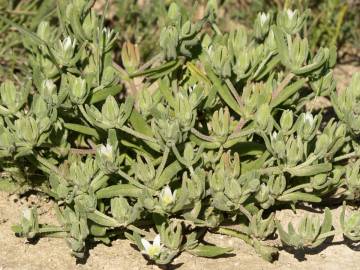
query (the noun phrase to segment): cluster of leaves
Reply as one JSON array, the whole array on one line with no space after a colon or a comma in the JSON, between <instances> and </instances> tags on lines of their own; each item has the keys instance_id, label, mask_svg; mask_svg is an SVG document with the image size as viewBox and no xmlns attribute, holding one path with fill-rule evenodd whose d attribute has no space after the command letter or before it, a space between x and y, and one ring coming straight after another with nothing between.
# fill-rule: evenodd
<instances>
[{"instance_id":1,"label":"cluster of leaves","mask_svg":"<svg viewBox=\"0 0 360 270\"><path fill-rule=\"evenodd\" d=\"M313 217L305 217L296 230L291 223L285 231L275 216L277 206L294 207L303 203L319 203L324 199L338 198L357 202L360 198L360 161L354 161L360 154L358 139L360 131L358 105L360 98L360 74L356 74L346 90L338 94L332 72L336 59L336 47L318 49L314 55L304 34L308 13L295 10L280 10L276 17L270 13L258 13L252 32L242 27L223 34L216 23L217 1L209 1L203 18L195 23L175 4L170 4L160 36L157 55L142 66L137 46L125 41L121 51L122 65L115 64L113 46L119 34L103 26L105 17L98 17L92 9L92 3L84 0L58 2L59 28L44 20L34 33L4 17L0 17L2 21L17 28L26 38L25 46L30 51L31 79L17 88L10 79L0 85L0 165L3 172L17 181L42 180L42 188L57 204L56 208L59 225L40 224L36 208L26 210L19 225L12 227L17 234L26 238L43 237L63 237L76 257L85 257L89 241L109 242L119 235L126 235L148 259L160 264L166 264L184 250L198 256L212 257L222 255L232 249L202 244L202 236L208 231L239 237L254 248L265 260L273 261L278 249L264 242L277 231L283 243L298 248L315 247L338 231L333 231L331 213L326 209L323 222ZM344 210L341 220L343 234L354 242L360 239L360 212L355 211L347 218ZM306 111L306 103L320 97L332 99L337 118L325 119L322 112ZM239 229L235 230L222 226L229 221L236 223Z\"/></svg>"},{"instance_id":2,"label":"cluster of leaves","mask_svg":"<svg viewBox=\"0 0 360 270\"><path fill-rule=\"evenodd\" d=\"M0 61L1 65L0 70L0 79L1 81L15 73L20 81L23 76L28 75L28 69L21 37L15 29L5 22L1 21L0 24ZM56 3L50 0L45 1L41 0L28 1L24 0L17 1L11 0L0 0L0 15L4 16L19 24L26 26L30 30L36 30L36 28L41 21L48 18L54 14Z\"/></svg>"}]
</instances>

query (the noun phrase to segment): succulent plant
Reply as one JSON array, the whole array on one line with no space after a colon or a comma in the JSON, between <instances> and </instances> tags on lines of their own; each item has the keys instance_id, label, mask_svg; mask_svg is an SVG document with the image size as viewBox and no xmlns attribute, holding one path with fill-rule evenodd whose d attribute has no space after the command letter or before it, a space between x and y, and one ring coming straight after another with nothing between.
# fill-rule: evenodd
<instances>
[{"instance_id":1,"label":"succulent plant","mask_svg":"<svg viewBox=\"0 0 360 270\"><path fill-rule=\"evenodd\" d=\"M56 20L41 23L34 33L0 15L0 19L24 32L33 76L30 81L18 86L9 80L2 82L0 88L0 167L17 179L23 169L44 177L43 190L56 202L59 227L41 224L35 208L25 211L20 223L13 229L20 237L64 237L74 256L83 258L87 251L89 239L109 243L116 234L123 234L134 243L146 258L158 264L168 264L180 253L185 251L198 256L215 257L231 252L231 248L208 245L203 242L202 235L206 230L242 238L266 260L272 261L278 249L262 243L276 231L284 244L298 248L315 247L334 234L330 210L326 207L324 221L308 216L301 221L297 229L290 223L286 232L276 218L275 209L280 205L296 208L299 203L319 203L323 199L338 195L343 199L355 201L359 199L359 162L350 160L359 157L357 141L359 135L357 102L360 76L356 74L345 92L337 92L332 72L337 52L332 48L321 48L312 54L303 29L307 22L308 11L284 10L274 14L259 13L252 30L242 27L223 34L217 24L217 2L209 1L204 17L196 22L174 2L170 5L160 35L156 56L143 65L139 46L128 41L121 45L121 63L115 63L119 58L114 56L118 33L104 26L104 18L93 12L92 2L63 0L58 2L58 21L62 27L56 27ZM338 118L326 119L320 111L307 111L305 104L316 96L331 97ZM342 214L343 235L353 240L358 240L358 214L346 219ZM241 227L240 232L224 228L224 223L230 219Z\"/></svg>"}]
</instances>

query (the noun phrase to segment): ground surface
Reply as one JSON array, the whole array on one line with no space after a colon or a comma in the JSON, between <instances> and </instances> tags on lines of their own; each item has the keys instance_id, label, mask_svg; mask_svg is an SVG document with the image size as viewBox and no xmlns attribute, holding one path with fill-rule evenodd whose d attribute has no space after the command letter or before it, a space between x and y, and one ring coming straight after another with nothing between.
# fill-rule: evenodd
<instances>
[{"instance_id":1,"label":"ground surface","mask_svg":"<svg viewBox=\"0 0 360 270\"><path fill-rule=\"evenodd\" d=\"M86 264L76 264L75 260L70 254L65 242L61 239L41 239L35 244L30 244L21 238L17 238L9 227L18 221L24 208L33 204L39 206L40 222L56 223L53 210L50 202L32 195L22 198L0 192L0 270L57 270L78 269L135 270L139 269L150 270L161 269L156 266L148 264L139 252L132 248L128 240L117 240L113 242L111 247L99 244L92 248ZM240 240L218 235L211 235L206 238L208 242L224 246L229 246L234 248L233 254L227 258L209 259L195 257L189 254L185 253L176 258L173 265L164 269L197 270L213 270L217 269L226 270L241 269L252 270L289 270L339 270L360 270L360 246L352 246L342 240L342 236L337 236L332 240L332 244L326 243L310 254L304 254L300 252L293 254L286 251L280 251L279 260L271 264L258 257L253 249ZM350 66L342 66L334 71L340 90L347 86L349 75L360 69ZM289 221L295 221L306 214L304 210L300 210L295 214L288 210L276 213L276 217L285 225ZM332 210L335 229L339 227L338 223L340 207Z\"/></svg>"},{"instance_id":2,"label":"ground surface","mask_svg":"<svg viewBox=\"0 0 360 270\"><path fill-rule=\"evenodd\" d=\"M41 239L35 244L26 243L24 239L16 237L9 227L18 221L24 208L33 204L39 205L40 222L56 223L51 205L51 202L43 201L32 195L22 198L13 195L9 196L5 193L0 192L0 270L31 270L49 269L47 270L80 269L135 270L140 269L151 270L160 269L156 266L149 265L139 252L133 249L127 240L115 240L111 247L99 244L90 250L90 256L85 264L77 264L74 258L69 254L69 250L65 243L62 239ZM253 270L268 269L289 269L336 270L340 268L344 270L360 270L360 247L349 246L338 236L333 239L332 244L325 244L319 248L312 254L294 254L284 251L280 252L279 260L271 264L258 257L254 251L240 240L218 235L211 235L205 240L224 246L230 246L234 248L233 254L226 258L211 259L199 258L185 253L176 258L173 265L164 269L196 270L205 270L220 269L224 270L241 269L249 269ZM284 210L275 214L284 224L291 220L295 220L304 215L304 209L295 214L288 210ZM336 208L332 210L335 228L339 226L338 223L340 208Z\"/></svg>"}]
</instances>

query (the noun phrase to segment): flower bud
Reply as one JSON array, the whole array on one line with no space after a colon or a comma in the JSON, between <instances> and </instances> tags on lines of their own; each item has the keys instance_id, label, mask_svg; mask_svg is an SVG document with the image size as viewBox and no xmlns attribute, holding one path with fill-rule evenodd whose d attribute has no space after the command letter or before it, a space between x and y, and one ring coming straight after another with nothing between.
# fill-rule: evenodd
<instances>
[{"instance_id":1,"label":"flower bud","mask_svg":"<svg viewBox=\"0 0 360 270\"><path fill-rule=\"evenodd\" d=\"M105 102L102 107L101 111L103 118L103 120L113 127L115 127L120 114L120 112L118 104L113 96L112 97L111 95L107 97Z\"/></svg>"},{"instance_id":2,"label":"flower bud","mask_svg":"<svg viewBox=\"0 0 360 270\"><path fill-rule=\"evenodd\" d=\"M306 21L308 15L308 11L306 11L302 14L300 14L298 10L294 10L286 9L288 10L281 11L278 13L277 20L277 25L281 27L286 33L290 35L295 34L300 31Z\"/></svg>"},{"instance_id":3,"label":"flower bud","mask_svg":"<svg viewBox=\"0 0 360 270\"><path fill-rule=\"evenodd\" d=\"M145 117L148 116L151 112L151 110L154 106L154 101L151 94L147 89L143 89L139 94L138 104L141 112Z\"/></svg>"},{"instance_id":4,"label":"flower bud","mask_svg":"<svg viewBox=\"0 0 360 270\"><path fill-rule=\"evenodd\" d=\"M177 56L177 50L179 43L179 34L177 29L173 26L168 26L163 28L160 34L160 46L164 51L164 52L166 59L175 59Z\"/></svg>"},{"instance_id":5,"label":"flower bud","mask_svg":"<svg viewBox=\"0 0 360 270\"><path fill-rule=\"evenodd\" d=\"M138 46L133 44L129 42L125 42L122 48L121 53L122 62L127 72L131 74L131 73L135 72L139 65L140 61L140 56Z\"/></svg>"},{"instance_id":6,"label":"flower bud","mask_svg":"<svg viewBox=\"0 0 360 270\"><path fill-rule=\"evenodd\" d=\"M280 120L280 126L284 132L286 132L290 130L292 128L293 124L293 112L290 110L284 110L282 114Z\"/></svg>"},{"instance_id":7,"label":"flower bud","mask_svg":"<svg viewBox=\"0 0 360 270\"><path fill-rule=\"evenodd\" d=\"M60 40L55 44L54 48L53 53L58 63L63 66L66 66L70 64L71 60L73 60L74 53L75 51L76 43L75 39L73 40L69 36L65 38L63 39L65 40Z\"/></svg>"},{"instance_id":8,"label":"flower bud","mask_svg":"<svg viewBox=\"0 0 360 270\"><path fill-rule=\"evenodd\" d=\"M257 124L261 130L271 131L273 126L270 106L268 104L264 103L258 109L255 115L255 120Z\"/></svg>"},{"instance_id":9,"label":"flower bud","mask_svg":"<svg viewBox=\"0 0 360 270\"><path fill-rule=\"evenodd\" d=\"M220 77L226 78L231 76L231 58L230 53L227 48L226 46L221 45L217 46L216 46L214 50L211 50L209 54L212 66L217 75L222 76Z\"/></svg>"},{"instance_id":10,"label":"flower bud","mask_svg":"<svg viewBox=\"0 0 360 270\"><path fill-rule=\"evenodd\" d=\"M69 93L71 101L76 104L83 104L85 101L88 95L89 90L88 92L86 81L80 77L76 77L72 75L69 74L67 78L68 80Z\"/></svg>"},{"instance_id":11,"label":"flower bud","mask_svg":"<svg viewBox=\"0 0 360 270\"><path fill-rule=\"evenodd\" d=\"M257 15L254 25L254 34L257 39L261 41L266 37L269 32L271 23L271 14L269 13L264 13L262 12Z\"/></svg>"},{"instance_id":12,"label":"flower bud","mask_svg":"<svg viewBox=\"0 0 360 270\"><path fill-rule=\"evenodd\" d=\"M230 124L231 122L229 110L226 106L225 109L221 108L219 110L215 111L213 115L211 120L212 134L216 136L219 141L224 142L226 139L230 131Z\"/></svg>"}]
</instances>

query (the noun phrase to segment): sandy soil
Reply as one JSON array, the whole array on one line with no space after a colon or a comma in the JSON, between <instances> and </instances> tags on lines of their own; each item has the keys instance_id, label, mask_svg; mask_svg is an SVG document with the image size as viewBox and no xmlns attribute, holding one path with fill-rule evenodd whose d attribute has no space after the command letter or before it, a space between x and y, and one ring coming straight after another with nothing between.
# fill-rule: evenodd
<instances>
[{"instance_id":1,"label":"sandy soil","mask_svg":"<svg viewBox=\"0 0 360 270\"><path fill-rule=\"evenodd\" d=\"M107 269L111 270L134 269L154 270L159 268L154 265L149 265L142 255L131 247L128 240L115 240L110 247L100 244L90 249L90 256L85 264L77 264L75 259L70 254L65 242L60 239L41 239L35 244L26 243L25 239L17 238L10 229L11 225L17 222L22 210L26 207L34 204L39 206L40 222L55 223L51 202L38 198L33 195L21 199L15 195L10 196L2 192L0 196L0 269L36 270L45 269L53 270L68 269ZM332 244L325 244L310 254L303 254L299 252L294 254L284 251L280 252L279 260L271 264L259 258L253 250L242 241L219 235L210 235L205 240L224 246L230 246L234 248L234 253L225 258L209 259L195 257L185 253L176 258L173 264L163 269L200 270L205 269L209 270L216 269L228 270L233 269L275 269L330 270L334 269L351 270L360 269L360 251L360 247L348 246L340 236L335 237ZM286 224L290 220L295 220L304 215L305 210L299 210L296 215L287 209L277 213L277 218ZM339 207L332 210L335 227L338 227Z\"/></svg>"}]
</instances>

